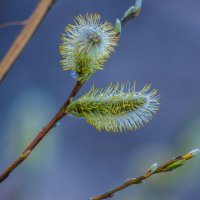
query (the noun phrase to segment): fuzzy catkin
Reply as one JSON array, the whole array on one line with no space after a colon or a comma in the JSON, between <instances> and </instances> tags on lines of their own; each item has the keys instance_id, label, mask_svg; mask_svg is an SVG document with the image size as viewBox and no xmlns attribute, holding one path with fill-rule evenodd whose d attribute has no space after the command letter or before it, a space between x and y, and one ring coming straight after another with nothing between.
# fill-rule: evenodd
<instances>
[{"instance_id":1,"label":"fuzzy catkin","mask_svg":"<svg viewBox=\"0 0 200 200\"><path fill-rule=\"evenodd\" d=\"M135 130L142 126L150 121L154 113L158 110L159 106L159 97L156 90L149 91L150 89L150 85L146 85L141 91L137 92L135 90L135 84L131 87L130 83L124 83L120 84L115 85L111 84L105 89L95 89L93 86L90 91L77 100L71 103L66 112L73 114L72 115L85 118L87 122L93 126L98 130L104 130L113 132L117 132L125 130Z\"/></svg>"},{"instance_id":2,"label":"fuzzy catkin","mask_svg":"<svg viewBox=\"0 0 200 200\"><path fill-rule=\"evenodd\" d=\"M61 65L64 70L71 70L75 72L78 77L83 77L86 75L94 73L97 70L103 69L104 64L110 56L113 51L117 45L118 41L118 35L116 31L114 26L108 22L101 23L101 16L98 14L87 14L84 16L81 15L75 18L75 25L68 24L65 29L65 34L63 34L61 38L62 42L60 46L60 52L62 57L61 61Z\"/></svg>"}]
</instances>

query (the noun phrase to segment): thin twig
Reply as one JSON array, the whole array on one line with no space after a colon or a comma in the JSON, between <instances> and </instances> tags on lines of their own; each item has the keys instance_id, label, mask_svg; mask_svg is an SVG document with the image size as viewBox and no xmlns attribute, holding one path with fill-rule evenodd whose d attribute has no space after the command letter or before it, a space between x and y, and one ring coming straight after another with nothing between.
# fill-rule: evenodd
<instances>
[{"instance_id":1,"label":"thin twig","mask_svg":"<svg viewBox=\"0 0 200 200\"><path fill-rule=\"evenodd\" d=\"M55 0L40 0L35 10L29 18L27 23L23 29L17 37L8 51L3 59L0 64L0 82L3 80L7 73L14 63L20 54L27 43L30 39L45 16L53 4Z\"/></svg>"},{"instance_id":2,"label":"thin twig","mask_svg":"<svg viewBox=\"0 0 200 200\"><path fill-rule=\"evenodd\" d=\"M28 157L32 151L40 142L49 132L56 124L60 119L67 115L66 110L66 109L70 102L71 98L75 97L83 85L85 83L78 81L77 81L71 93L63 105L59 110L57 113L49 122L38 134L32 142L28 145L20 156L10 165L6 168L2 174L0 174L0 183L4 181L14 169Z\"/></svg>"},{"instance_id":3,"label":"thin twig","mask_svg":"<svg viewBox=\"0 0 200 200\"><path fill-rule=\"evenodd\" d=\"M110 191L107 192L98 196L90 198L90 200L101 200L113 197L114 194L130 186L135 184L139 184L144 182L144 180L148 178L154 174L166 172L172 171L172 170L181 166L182 166L185 161L190 159L195 155L191 152L188 153L182 156L176 157L178 158L173 159L157 168L152 171L152 169L150 169L141 176L137 178L131 178L127 180L123 183Z\"/></svg>"},{"instance_id":4,"label":"thin twig","mask_svg":"<svg viewBox=\"0 0 200 200\"><path fill-rule=\"evenodd\" d=\"M27 24L28 20L27 18L27 20L19 21L13 21L5 23L0 25L0 29L9 28L7 27L16 26L25 26Z\"/></svg>"}]
</instances>

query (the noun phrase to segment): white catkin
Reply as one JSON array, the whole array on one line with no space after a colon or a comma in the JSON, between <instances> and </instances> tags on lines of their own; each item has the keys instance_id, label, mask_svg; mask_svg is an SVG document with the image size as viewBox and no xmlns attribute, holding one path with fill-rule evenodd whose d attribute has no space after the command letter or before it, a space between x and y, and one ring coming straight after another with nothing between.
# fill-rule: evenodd
<instances>
[{"instance_id":1,"label":"white catkin","mask_svg":"<svg viewBox=\"0 0 200 200\"><path fill-rule=\"evenodd\" d=\"M99 130L104 130L108 131L115 132L126 130L135 130L149 122L158 109L159 107L159 96L156 90L150 90L150 85L146 85L141 91L137 92L135 90L135 84L131 87L130 83L124 83L120 84L115 85L111 84L105 89L95 89L93 86L90 91L74 102L69 107L69 112L73 115L85 118L88 122Z\"/></svg>"}]
</instances>

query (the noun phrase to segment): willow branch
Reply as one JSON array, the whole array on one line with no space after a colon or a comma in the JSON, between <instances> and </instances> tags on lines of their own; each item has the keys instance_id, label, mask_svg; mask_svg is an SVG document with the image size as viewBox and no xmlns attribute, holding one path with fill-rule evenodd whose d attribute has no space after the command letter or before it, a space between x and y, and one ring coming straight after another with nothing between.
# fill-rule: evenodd
<instances>
[{"instance_id":1,"label":"willow branch","mask_svg":"<svg viewBox=\"0 0 200 200\"><path fill-rule=\"evenodd\" d=\"M35 10L30 17L26 23L26 24L23 29L17 37L8 51L3 59L0 64L0 82L2 81L22 51L34 33L45 16L53 4L55 0L40 0L40 1Z\"/></svg>"},{"instance_id":2,"label":"willow branch","mask_svg":"<svg viewBox=\"0 0 200 200\"><path fill-rule=\"evenodd\" d=\"M0 29L9 28L7 27L16 26L25 26L27 24L28 20L27 18L27 20L19 21L13 21L5 23L0 25Z\"/></svg>"},{"instance_id":3,"label":"willow branch","mask_svg":"<svg viewBox=\"0 0 200 200\"><path fill-rule=\"evenodd\" d=\"M0 174L0 183L4 181L15 168L19 165L29 156L32 151L40 142L49 132L53 127L55 127L57 122L62 118L67 115L66 110L66 109L70 102L71 98L75 97L83 85L84 83L80 81L77 81L71 93L65 102L62 106L57 113L49 122L38 134L33 141L29 144L18 158L10 165L6 168L2 174Z\"/></svg>"},{"instance_id":4,"label":"willow branch","mask_svg":"<svg viewBox=\"0 0 200 200\"><path fill-rule=\"evenodd\" d=\"M160 173L167 172L171 171L183 165L185 161L186 161L192 158L192 157L200 150L196 149L182 156L176 157L178 158L173 159L166 163L158 167L157 168L157 163L153 164L150 169L141 176L140 176L137 178L131 178L127 180L123 183L115 188L105 193L95 197L90 198L90 200L101 200L113 197L113 196L115 193L125 189L126 188L135 184L139 184L143 183L145 179L147 179L153 175L154 174Z\"/></svg>"}]
</instances>

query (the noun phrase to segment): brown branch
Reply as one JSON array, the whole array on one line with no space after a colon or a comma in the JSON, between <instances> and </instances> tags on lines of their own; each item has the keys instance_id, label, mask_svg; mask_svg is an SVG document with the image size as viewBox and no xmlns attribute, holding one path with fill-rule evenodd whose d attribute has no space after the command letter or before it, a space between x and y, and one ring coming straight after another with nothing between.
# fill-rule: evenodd
<instances>
[{"instance_id":1,"label":"brown branch","mask_svg":"<svg viewBox=\"0 0 200 200\"><path fill-rule=\"evenodd\" d=\"M160 173L167 172L171 171L183 165L185 161L186 161L192 158L199 150L194 150L182 156L180 156L164 164L159 167L157 167L157 164L152 165L152 167L146 172L141 176L137 178L132 178L127 180L123 183L117 187L101 195L94 197L90 198L90 200L101 200L113 197L114 194L132 185L136 184L140 184L144 182L144 180L148 178L154 174Z\"/></svg>"},{"instance_id":2,"label":"brown branch","mask_svg":"<svg viewBox=\"0 0 200 200\"><path fill-rule=\"evenodd\" d=\"M25 26L27 24L28 20L25 20L21 21L13 21L5 23L0 25L0 29L2 29L13 26Z\"/></svg>"},{"instance_id":3,"label":"brown branch","mask_svg":"<svg viewBox=\"0 0 200 200\"><path fill-rule=\"evenodd\" d=\"M40 0L35 10L29 18L27 23L23 29L17 37L8 51L3 59L0 64L0 82L1 82L20 54L27 43L30 39L49 10L53 4L55 0Z\"/></svg>"},{"instance_id":4,"label":"brown branch","mask_svg":"<svg viewBox=\"0 0 200 200\"><path fill-rule=\"evenodd\" d=\"M32 151L40 142L49 132L56 124L60 119L67 115L66 110L66 109L70 102L71 98L75 97L83 85L85 83L78 81L77 81L71 93L63 105L59 110L57 113L49 122L38 134L32 142L28 145L20 156L10 165L6 168L2 174L0 174L0 183L4 181L15 168L19 165L29 156Z\"/></svg>"}]
</instances>

